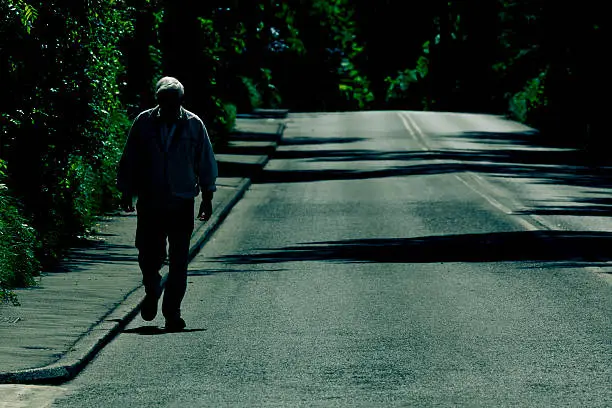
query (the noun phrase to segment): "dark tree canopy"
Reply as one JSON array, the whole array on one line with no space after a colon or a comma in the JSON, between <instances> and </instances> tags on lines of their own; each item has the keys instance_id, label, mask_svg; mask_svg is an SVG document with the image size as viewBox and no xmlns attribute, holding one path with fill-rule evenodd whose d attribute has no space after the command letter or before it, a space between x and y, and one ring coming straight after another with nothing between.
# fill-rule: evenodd
<instances>
[{"instance_id":1,"label":"dark tree canopy","mask_svg":"<svg viewBox=\"0 0 612 408\"><path fill-rule=\"evenodd\" d=\"M24 285L38 267L38 260L56 259L72 238L88 231L95 215L116 205L115 169L131 120L140 110L154 106L153 84L163 75L177 76L186 86L186 106L205 119L216 144L223 143L238 113L262 107L282 107L297 111L330 111L376 109L429 109L503 114L539 128L558 141L598 152L606 141L603 128L604 100L609 81L605 73L605 44L609 34L602 1L586 0L578 5L564 2L521 0L460 1L358 0L211 1L131 0L102 1L34 0L0 0L0 82L4 86L0 103L0 229L16 239L10 250L0 249L0 287ZM0 248L8 247L0 237Z\"/></svg>"}]
</instances>

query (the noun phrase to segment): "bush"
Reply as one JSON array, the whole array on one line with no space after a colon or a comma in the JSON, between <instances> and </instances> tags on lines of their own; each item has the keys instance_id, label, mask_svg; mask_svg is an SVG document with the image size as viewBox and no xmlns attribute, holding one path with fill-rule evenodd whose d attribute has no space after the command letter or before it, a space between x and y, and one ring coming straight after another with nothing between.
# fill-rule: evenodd
<instances>
[{"instance_id":1,"label":"bush","mask_svg":"<svg viewBox=\"0 0 612 408\"><path fill-rule=\"evenodd\" d=\"M248 94L249 104L250 102L249 110L251 111L255 109L260 108L263 104L263 99L261 94L257 88L253 80L249 78L242 76L240 78L245 89Z\"/></svg>"},{"instance_id":2,"label":"bush","mask_svg":"<svg viewBox=\"0 0 612 408\"><path fill-rule=\"evenodd\" d=\"M77 236L86 232L97 214L111 207L117 195L115 187L115 169L129 125L120 96L125 86L124 58L119 47L121 41L132 34L130 11L125 2L106 2L94 0L86 6L56 1L37 3L35 9L23 2L17 2L7 15L0 47L6 50L6 58L0 59L0 72L7 77L7 98L0 102L1 133L3 144L0 158L6 160L9 186L23 208L18 208L35 228L41 243L39 256L43 263L54 263Z\"/></svg>"},{"instance_id":3,"label":"bush","mask_svg":"<svg viewBox=\"0 0 612 408\"><path fill-rule=\"evenodd\" d=\"M237 106L231 103L225 103L224 106L225 116L224 114L225 124L225 129L228 133L232 131L235 127L237 115Z\"/></svg>"},{"instance_id":4,"label":"bush","mask_svg":"<svg viewBox=\"0 0 612 408\"><path fill-rule=\"evenodd\" d=\"M385 81L388 85L385 101L390 108L417 109L427 108L428 97L424 90L424 84L429 72L429 58L422 56L417 59L416 69L406 69L399 72L395 78L391 77L387 77ZM427 43L423 46L425 53L428 53Z\"/></svg>"},{"instance_id":5,"label":"bush","mask_svg":"<svg viewBox=\"0 0 612 408\"><path fill-rule=\"evenodd\" d=\"M215 114L208 116L212 119L203 118L206 127L213 146L216 147L227 143L229 134L235 127L237 113L237 109L234 104L223 102L220 98L213 97Z\"/></svg>"},{"instance_id":6,"label":"bush","mask_svg":"<svg viewBox=\"0 0 612 408\"><path fill-rule=\"evenodd\" d=\"M536 124L538 116L541 116L543 111L547 108L548 101L545 95L545 84L547 71L543 71L535 78L528 81L523 90L513 95L509 102L509 110L513 119L532 125Z\"/></svg>"},{"instance_id":7,"label":"bush","mask_svg":"<svg viewBox=\"0 0 612 408\"><path fill-rule=\"evenodd\" d=\"M40 266L35 256L35 250L38 246L34 230L20 213L20 209L17 202L11 195L4 182L5 177L4 170L4 163L0 159L0 198L0 303L11 302L17 304L16 298L9 288L29 286L35 283L34 277L39 273Z\"/></svg>"}]
</instances>

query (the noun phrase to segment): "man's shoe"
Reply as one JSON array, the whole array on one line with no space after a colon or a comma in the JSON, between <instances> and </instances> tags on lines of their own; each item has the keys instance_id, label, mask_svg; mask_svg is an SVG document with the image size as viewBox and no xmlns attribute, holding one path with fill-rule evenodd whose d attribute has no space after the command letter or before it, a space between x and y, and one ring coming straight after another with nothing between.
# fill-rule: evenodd
<instances>
[{"instance_id":1,"label":"man's shoe","mask_svg":"<svg viewBox=\"0 0 612 408\"><path fill-rule=\"evenodd\" d=\"M178 317L177 318L167 319L166 320L165 326L165 330L169 332L175 332L183 330L186 326L185 322L182 318Z\"/></svg>"},{"instance_id":2,"label":"man's shoe","mask_svg":"<svg viewBox=\"0 0 612 408\"><path fill-rule=\"evenodd\" d=\"M141 315L142 319L146 321L150 321L154 320L157 314L158 305L159 297L152 294L147 294L144 299L142 303L141 310Z\"/></svg>"}]
</instances>

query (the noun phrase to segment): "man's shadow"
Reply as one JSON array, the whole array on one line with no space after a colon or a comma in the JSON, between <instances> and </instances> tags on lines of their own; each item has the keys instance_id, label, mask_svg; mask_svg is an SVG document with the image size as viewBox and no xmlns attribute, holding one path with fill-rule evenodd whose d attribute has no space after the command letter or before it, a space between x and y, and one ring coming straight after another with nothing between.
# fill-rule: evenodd
<instances>
[{"instance_id":1,"label":"man's shadow","mask_svg":"<svg viewBox=\"0 0 612 408\"><path fill-rule=\"evenodd\" d=\"M178 333L197 332L206 331L206 329L184 329L176 331L166 331L163 327L153 326L141 326L135 328L123 330L123 333L129 334L133 334L149 336L156 335L173 334Z\"/></svg>"}]
</instances>

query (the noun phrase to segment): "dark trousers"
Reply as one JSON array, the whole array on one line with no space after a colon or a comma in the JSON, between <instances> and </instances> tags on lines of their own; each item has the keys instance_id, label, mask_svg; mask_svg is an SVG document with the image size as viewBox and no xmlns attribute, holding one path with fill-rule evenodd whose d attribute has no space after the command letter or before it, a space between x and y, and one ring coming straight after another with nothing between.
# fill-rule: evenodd
<instances>
[{"instance_id":1,"label":"dark trousers","mask_svg":"<svg viewBox=\"0 0 612 408\"><path fill-rule=\"evenodd\" d=\"M142 272L145 290L148 295L160 296L160 271L167 256L169 254L169 272L164 294L162 309L163 316L168 319L180 317L180 306L186 291L187 283L187 272L190 241L194 226L194 199L185 199L173 198L162 204L139 199L137 205L137 221L136 246L139 251L138 259L140 268ZM166 248L169 248L168 254Z\"/></svg>"}]
</instances>

